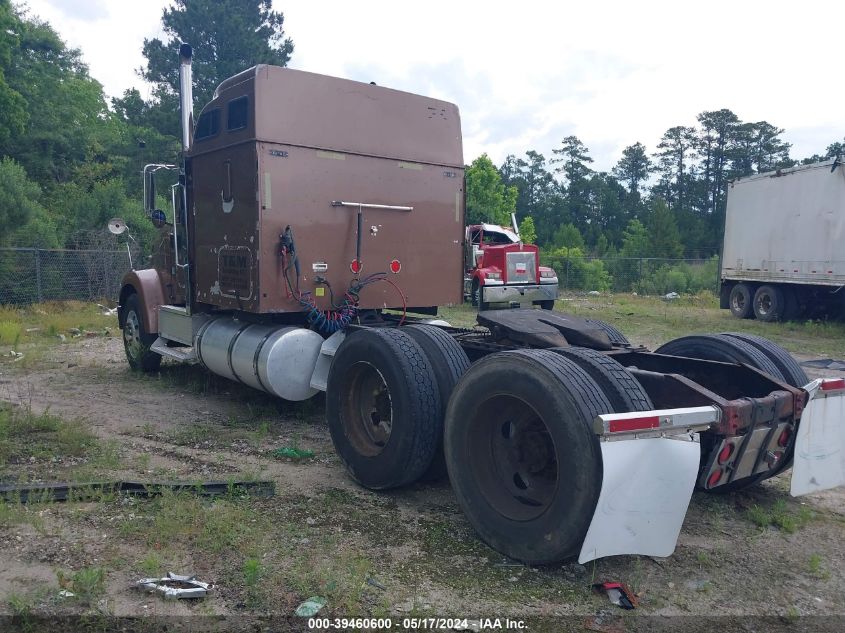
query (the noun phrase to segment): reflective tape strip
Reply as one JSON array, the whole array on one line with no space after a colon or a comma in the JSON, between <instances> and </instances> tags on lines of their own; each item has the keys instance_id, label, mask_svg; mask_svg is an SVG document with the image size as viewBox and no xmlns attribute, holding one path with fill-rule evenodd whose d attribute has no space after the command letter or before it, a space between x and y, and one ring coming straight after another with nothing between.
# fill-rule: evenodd
<instances>
[{"instance_id":1,"label":"reflective tape strip","mask_svg":"<svg viewBox=\"0 0 845 633\"><path fill-rule=\"evenodd\" d=\"M650 433L657 432L668 434L703 430L718 422L721 417L721 410L714 406L695 407L599 415L594 420L594 432L602 436L642 433Z\"/></svg>"}]
</instances>

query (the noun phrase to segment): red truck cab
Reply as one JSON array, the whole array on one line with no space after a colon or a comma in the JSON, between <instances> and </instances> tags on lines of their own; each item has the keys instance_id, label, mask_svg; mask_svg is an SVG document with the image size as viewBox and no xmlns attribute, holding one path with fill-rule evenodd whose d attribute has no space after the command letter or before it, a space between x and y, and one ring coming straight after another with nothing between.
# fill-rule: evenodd
<instances>
[{"instance_id":1,"label":"red truck cab","mask_svg":"<svg viewBox=\"0 0 845 633\"><path fill-rule=\"evenodd\" d=\"M465 295L482 310L487 309L494 303L530 303L546 309L553 309L558 293L558 278L554 270L539 264L539 250L536 245L522 243L519 235L510 228L491 224L469 225L466 230Z\"/></svg>"}]
</instances>

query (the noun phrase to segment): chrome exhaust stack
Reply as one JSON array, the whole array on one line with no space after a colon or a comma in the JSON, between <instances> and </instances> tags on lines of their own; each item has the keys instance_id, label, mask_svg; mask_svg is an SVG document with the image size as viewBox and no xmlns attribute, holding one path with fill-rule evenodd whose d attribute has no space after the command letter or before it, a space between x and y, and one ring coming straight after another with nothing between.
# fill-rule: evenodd
<instances>
[{"instance_id":1,"label":"chrome exhaust stack","mask_svg":"<svg viewBox=\"0 0 845 633\"><path fill-rule=\"evenodd\" d=\"M179 81L180 79L180 105L182 136L182 149L185 153L190 149L192 142L193 118L192 81L192 47L188 44L182 43L179 50L180 62Z\"/></svg>"}]
</instances>

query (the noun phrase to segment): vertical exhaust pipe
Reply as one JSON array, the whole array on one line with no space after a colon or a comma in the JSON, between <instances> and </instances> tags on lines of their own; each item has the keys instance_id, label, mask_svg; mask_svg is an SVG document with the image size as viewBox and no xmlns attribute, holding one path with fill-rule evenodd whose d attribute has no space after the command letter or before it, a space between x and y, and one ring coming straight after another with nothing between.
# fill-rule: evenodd
<instances>
[{"instance_id":1,"label":"vertical exhaust pipe","mask_svg":"<svg viewBox=\"0 0 845 633\"><path fill-rule=\"evenodd\" d=\"M180 103L182 138L182 147L184 153L190 149L192 142L193 118L192 83L192 47L188 44L182 43L179 50L180 62L179 80L180 82Z\"/></svg>"}]
</instances>

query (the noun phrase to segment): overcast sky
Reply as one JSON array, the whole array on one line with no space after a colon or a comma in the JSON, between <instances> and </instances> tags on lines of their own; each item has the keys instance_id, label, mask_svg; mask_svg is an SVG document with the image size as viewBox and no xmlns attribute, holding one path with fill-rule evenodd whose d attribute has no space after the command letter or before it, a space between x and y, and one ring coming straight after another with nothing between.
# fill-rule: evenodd
<instances>
[{"instance_id":1,"label":"overcast sky","mask_svg":"<svg viewBox=\"0 0 845 633\"><path fill-rule=\"evenodd\" d=\"M610 170L626 145L641 141L653 152L664 130L675 125L694 125L697 112L728 107L745 121L765 120L787 130L784 138L793 145L793 158L814 154L845 135L842 35L845 2L713 1L701 2L633 0L592 2L470 1L437 4L388 1L274 0L275 8L285 13L285 30L295 43L291 67L360 80L457 102L462 114L466 162L486 151L498 165L507 154L534 149L549 157L564 136L575 134L589 147L597 169ZM116 96L132 85L149 94L134 71L143 64L142 39L161 35L160 14L170 0L27 0L32 12L50 22L70 45L80 48L93 76L103 84L108 95Z\"/></svg>"}]
</instances>

